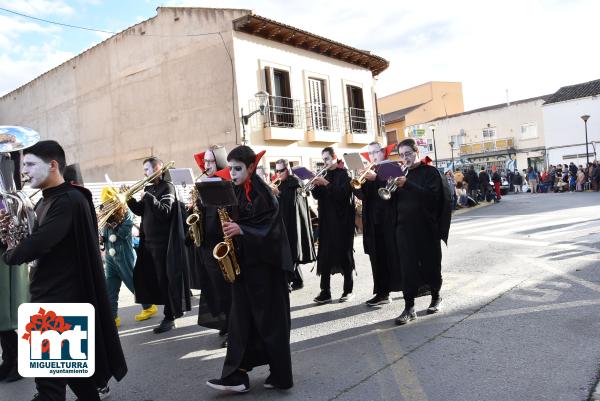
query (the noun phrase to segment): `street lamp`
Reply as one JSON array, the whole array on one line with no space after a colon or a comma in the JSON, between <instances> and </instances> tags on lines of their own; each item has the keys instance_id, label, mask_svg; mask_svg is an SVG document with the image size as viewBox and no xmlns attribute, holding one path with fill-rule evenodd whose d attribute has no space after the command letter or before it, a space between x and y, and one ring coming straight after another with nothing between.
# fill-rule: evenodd
<instances>
[{"instance_id":1,"label":"street lamp","mask_svg":"<svg viewBox=\"0 0 600 401\"><path fill-rule=\"evenodd\" d=\"M590 117L589 115L582 115L581 118L584 122L585 128L585 134L586 154L586 169L588 165L589 167L589 160L588 141L587 126L587 122Z\"/></svg>"},{"instance_id":2,"label":"street lamp","mask_svg":"<svg viewBox=\"0 0 600 401\"><path fill-rule=\"evenodd\" d=\"M241 108L241 118L243 131L242 142L243 145L247 145L246 134L246 128L245 128L249 121L250 117L257 113L264 115L266 107L268 102L269 94L265 91L259 91L254 96L258 99L259 108L244 116L243 108Z\"/></svg>"},{"instance_id":3,"label":"street lamp","mask_svg":"<svg viewBox=\"0 0 600 401\"><path fill-rule=\"evenodd\" d=\"M436 168L438 168L437 150L435 138L435 132L436 126L435 124L431 124L429 128L431 129L432 133L433 143L434 151L434 155Z\"/></svg>"},{"instance_id":4,"label":"street lamp","mask_svg":"<svg viewBox=\"0 0 600 401\"><path fill-rule=\"evenodd\" d=\"M455 171L454 164L453 147L455 143L454 141L450 141L449 143L451 150L451 163L453 173Z\"/></svg>"}]
</instances>

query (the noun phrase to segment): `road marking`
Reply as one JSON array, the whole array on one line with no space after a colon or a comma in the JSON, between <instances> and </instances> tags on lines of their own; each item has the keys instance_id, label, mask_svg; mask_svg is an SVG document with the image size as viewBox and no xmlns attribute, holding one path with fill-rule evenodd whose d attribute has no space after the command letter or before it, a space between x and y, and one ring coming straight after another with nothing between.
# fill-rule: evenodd
<instances>
[{"instance_id":1,"label":"road marking","mask_svg":"<svg viewBox=\"0 0 600 401\"><path fill-rule=\"evenodd\" d=\"M506 310L490 312L481 312L468 318L468 320L477 319L486 319L510 316L555 310L580 307L585 306L600 305L600 299L595 299L593 300L586 300L566 302L547 305L542 305L530 307L518 308Z\"/></svg>"},{"instance_id":2,"label":"road marking","mask_svg":"<svg viewBox=\"0 0 600 401\"><path fill-rule=\"evenodd\" d=\"M525 259L530 263L535 265L549 272L566 278L569 280L587 288L600 293L600 285L594 283L580 278L570 274L562 271L538 259L536 259L523 255L514 255L519 256Z\"/></svg>"}]
</instances>

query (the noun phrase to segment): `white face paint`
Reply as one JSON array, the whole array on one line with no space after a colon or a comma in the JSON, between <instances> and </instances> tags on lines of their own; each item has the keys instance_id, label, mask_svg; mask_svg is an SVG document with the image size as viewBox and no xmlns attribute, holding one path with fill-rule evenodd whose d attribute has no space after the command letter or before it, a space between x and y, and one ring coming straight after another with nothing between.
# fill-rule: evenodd
<instances>
[{"instance_id":1,"label":"white face paint","mask_svg":"<svg viewBox=\"0 0 600 401\"><path fill-rule=\"evenodd\" d=\"M249 171L245 164L242 162L234 160L230 160L228 164L233 183L236 185L241 185L245 182L249 175Z\"/></svg>"},{"instance_id":2,"label":"white face paint","mask_svg":"<svg viewBox=\"0 0 600 401\"><path fill-rule=\"evenodd\" d=\"M213 177L217 170L216 160L214 155L212 151L207 149L204 156L205 172L208 177Z\"/></svg>"},{"instance_id":3,"label":"white face paint","mask_svg":"<svg viewBox=\"0 0 600 401\"><path fill-rule=\"evenodd\" d=\"M334 159L332 155L329 154L329 152L323 152L322 155L322 159L325 165L326 166L327 166L329 170L332 170L336 168L337 166Z\"/></svg>"},{"instance_id":4,"label":"white face paint","mask_svg":"<svg viewBox=\"0 0 600 401\"><path fill-rule=\"evenodd\" d=\"M398 154L400 161L404 163L404 164L407 168L411 168L415 163L416 157L417 159L417 154L411 147L407 146L402 146L398 148Z\"/></svg>"},{"instance_id":5,"label":"white face paint","mask_svg":"<svg viewBox=\"0 0 600 401\"><path fill-rule=\"evenodd\" d=\"M368 153L370 158L372 162L379 163L385 160L385 153L384 151L379 144L374 144L376 145L369 145L368 148Z\"/></svg>"},{"instance_id":6,"label":"white face paint","mask_svg":"<svg viewBox=\"0 0 600 401\"><path fill-rule=\"evenodd\" d=\"M37 156L30 154L25 154L23 160L23 169L22 173L30 177L29 182L32 188L41 188L48 177L50 172L51 163L47 163Z\"/></svg>"}]
</instances>

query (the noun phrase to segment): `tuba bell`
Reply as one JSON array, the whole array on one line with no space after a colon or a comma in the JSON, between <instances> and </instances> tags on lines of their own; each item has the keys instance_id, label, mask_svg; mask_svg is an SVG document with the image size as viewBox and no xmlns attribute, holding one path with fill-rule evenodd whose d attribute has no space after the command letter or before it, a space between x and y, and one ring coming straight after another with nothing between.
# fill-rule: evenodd
<instances>
[{"instance_id":1,"label":"tuba bell","mask_svg":"<svg viewBox=\"0 0 600 401\"><path fill-rule=\"evenodd\" d=\"M8 156L2 155L0 158L0 199L3 203L7 214L11 221L7 229L0 232L0 240L5 243L8 247L12 248L19 244L21 240L30 235L32 231L37 218L35 212L33 203L30 198L22 190L17 190L14 178L15 165L13 160ZM29 128L13 126L0 126L0 153L18 151L32 146L40 140L40 134ZM24 175L22 181L26 181L30 178Z\"/></svg>"}]
</instances>

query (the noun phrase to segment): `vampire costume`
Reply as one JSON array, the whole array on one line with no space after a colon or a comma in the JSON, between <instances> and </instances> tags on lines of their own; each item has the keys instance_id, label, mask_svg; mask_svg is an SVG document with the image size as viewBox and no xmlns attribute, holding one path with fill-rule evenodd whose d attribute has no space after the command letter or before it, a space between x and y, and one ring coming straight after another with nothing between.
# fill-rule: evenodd
<instances>
[{"instance_id":1,"label":"vampire costume","mask_svg":"<svg viewBox=\"0 0 600 401\"><path fill-rule=\"evenodd\" d=\"M319 241L317 259L317 274L321 276L320 284L321 292L313 301L320 304L331 301L330 280L331 274L343 273L344 279L343 294L340 301L345 301L353 293L353 272L355 265L353 254L353 246L355 226L355 206L350 183L350 178L346 169L339 166L332 170L328 170L324 178L330 183L326 186L316 186L312 191L312 196L317 200L318 206L319 234Z\"/></svg>"},{"instance_id":2,"label":"vampire costume","mask_svg":"<svg viewBox=\"0 0 600 401\"><path fill-rule=\"evenodd\" d=\"M32 302L90 303L95 307L96 343L95 351L96 363L95 373L91 378L35 378L40 400L65 400L65 387L67 383L80 399L98 400L97 387L104 386L112 376L119 380L125 376L127 369L117 330L112 317L98 243L97 222L91 195L89 190L66 183L42 190L43 198L36 206L36 212L38 219L30 236L22 240L16 248L6 251L4 258L5 264L14 265L36 261L31 270L30 294Z\"/></svg>"},{"instance_id":3,"label":"vampire costume","mask_svg":"<svg viewBox=\"0 0 600 401\"><path fill-rule=\"evenodd\" d=\"M447 243L450 224L451 210L451 202L450 193L445 179L436 168L422 163L418 163L408 170L404 186L396 190L395 203L397 217L396 240L402 277L402 288L405 301L405 310L396 320L396 324L404 324L417 317L414 311L414 300L423 289L423 286L428 286L432 296L432 302L428 310L429 314L437 312L440 299L440 291L442 283L441 266L442 253L440 239Z\"/></svg>"},{"instance_id":4,"label":"vampire costume","mask_svg":"<svg viewBox=\"0 0 600 401\"><path fill-rule=\"evenodd\" d=\"M171 330L175 327L174 318L182 317L184 311L189 311L191 307L188 270L188 260L185 245L184 222L184 211L176 197L174 185L160 177L157 182L145 187L145 193L141 200L130 199L127 203L132 212L141 217L139 256L134 269L134 281L136 302L143 304L155 304L164 305L164 318L162 323L153 330L156 334Z\"/></svg>"},{"instance_id":5,"label":"vampire costume","mask_svg":"<svg viewBox=\"0 0 600 401\"><path fill-rule=\"evenodd\" d=\"M293 386L290 344L290 310L288 286L286 276L293 268L288 242L276 199L267 184L252 171L247 175L237 175L237 171L230 172L236 185L235 192L239 204L230 211L230 218L239 226L241 235L232 236L241 273L232 285L232 306L229 321L228 347L221 378L207 381L208 386L216 389L242 392L249 391L249 381L247 372L258 366L268 364L270 368L270 375L265 382L265 388L289 389ZM247 168L256 164L262 154L257 157L248 146L239 146L228 154L231 169L243 163Z\"/></svg>"},{"instance_id":6,"label":"vampire costume","mask_svg":"<svg viewBox=\"0 0 600 401\"><path fill-rule=\"evenodd\" d=\"M228 330L228 317L231 306L231 285L224 280L222 273L216 260L213 255L213 250L216 245L223 240L223 232L216 207L203 205L199 196L195 205L201 217L200 223L203 231L203 240L198 248L190 240L188 245L193 248L194 258L193 268L200 279L201 301L198 317L198 325L219 329L219 335L225 335ZM226 155L223 162L214 154L220 148L216 148L213 152L214 165L210 162L205 166L205 152L193 156L202 171L210 178L217 177L226 180L230 180L229 173L225 165ZM221 346L227 346L226 339Z\"/></svg>"},{"instance_id":7,"label":"vampire costume","mask_svg":"<svg viewBox=\"0 0 600 401\"><path fill-rule=\"evenodd\" d=\"M402 290L402 278L398 262L399 258L395 241L396 235L395 231L396 223L396 207L395 200L396 192L392 192L392 199L384 200L378 195L378 189L386 187L387 182L378 178L373 181L366 181L359 190L353 189L354 195L362 201L363 245L365 253L369 255L372 270L374 287L373 292L374 296L366 302L368 306L376 306L390 303L389 292ZM384 153L383 159L386 160L394 144L379 150ZM362 155L371 161L368 153ZM377 166L374 166L373 170L377 171Z\"/></svg>"},{"instance_id":8,"label":"vampire costume","mask_svg":"<svg viewBox=\"0 0 600 401\"><path fill-rule=\"evenodd\" d=\"M278 188L279 192L278 202L290 246L292 258L294 265L294 271L292 281L292 288L301 288L303 285L303 278L299 265L309 263L316 260L316 255L314 245L314 239L307 198L302 193L301 184L298 178L288 173L286 178L282 181Z\"/></svg>"}]
</instances>

